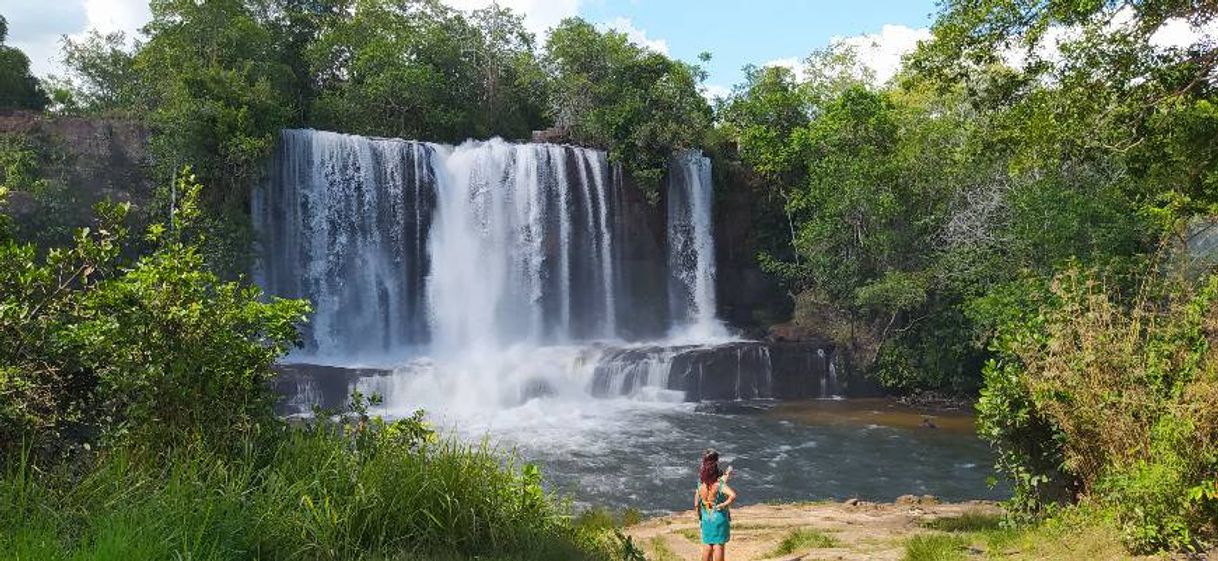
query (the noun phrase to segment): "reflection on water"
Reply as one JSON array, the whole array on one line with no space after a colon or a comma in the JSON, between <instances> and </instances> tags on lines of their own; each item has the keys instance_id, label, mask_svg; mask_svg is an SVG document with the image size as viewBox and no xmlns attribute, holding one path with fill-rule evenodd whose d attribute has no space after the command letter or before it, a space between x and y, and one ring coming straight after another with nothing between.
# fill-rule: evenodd
<instances>
[{"instance_id":1,"label":"reflection on water","mask_svg":"<svg viewBox=\"0 0 1218 561\"><path fill-rule=\"evenodd\" d=\"M779 403L767 412L770 416L811 425L849 425L866 427L872 425L911 429L935 429L970 434L976 432L974 418L968 410L947 411L917 408L903 405L891 399L879 398L864 399L832 400L817 400Z\"/></svg>"},{"instance_id":2,"label":"reflection on water","mask_svg":"<svg viewBox=\"0 0 1218 561\"><path fill-rule=\"evenodd\" d=\"M736 407L715 413L697 411L691 404L671 404L618 400L571 401L536 398L517 408L451 418L439 415L440 422L471 441L488 436L493 444L516 450L523 460L541 464L549 487L571 497L577 506L633 507L648 513L689 509L696 480L696 466L702 449L714 446L735 469L733 482L741 494L740 503L858 498L889 501L903 494L932 494L948 501L1003 498L1004 492L986 487L992 458L988 447L969 431L960 430L972 419L963 415L938 415L934 421L944 429L919 428L923 418L919 412L889 407L879 400L764 404L760 408Z\"/></svg>"}]
</instances>

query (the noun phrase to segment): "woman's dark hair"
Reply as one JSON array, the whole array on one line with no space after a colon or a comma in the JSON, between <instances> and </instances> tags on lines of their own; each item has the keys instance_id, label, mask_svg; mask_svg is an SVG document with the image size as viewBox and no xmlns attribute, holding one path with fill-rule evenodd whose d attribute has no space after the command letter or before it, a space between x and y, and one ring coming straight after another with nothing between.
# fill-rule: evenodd
<instances>
[{"instance_id":1,"label":"woman's dark hair","mask_svg":"<svg viewBox=\"0 0 1218 561\"><path fill-rule=\"evenodd\" d=\"M708 449L704 451L699 472L700 481L708 487L716 482L722 474L718 464L719 456L718 452L713 449Z\"/></svg>"}]
</instances>

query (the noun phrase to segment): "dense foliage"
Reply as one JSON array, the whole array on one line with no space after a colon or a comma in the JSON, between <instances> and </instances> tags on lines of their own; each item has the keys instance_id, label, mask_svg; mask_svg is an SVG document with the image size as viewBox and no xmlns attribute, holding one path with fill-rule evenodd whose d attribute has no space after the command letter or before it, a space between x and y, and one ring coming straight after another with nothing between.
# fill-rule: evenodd
<instances>
[{"instance_id":1,"label":"dense foliage","mask_svg":"<svg viewBox=\"0 0 1218 561\"><path fill-rule=\"evenodd\" d=\"M168 229L157 225L145 235L157 248L130 264L121 257L128 233L123 221L127 205L102 205L96 226L79 230L72 246L41 252L34 245L13 240L6 232L0 232L0 390L0 446L7 460L23 448L41 457L74 453L79 446L94 446L115 439L153 448L188 441L220 443L257 430L270 416L271 397L265 389L272 362L296 341L296 325L306 316L307 303L277 299L262 302L257 288L222 281L204 268L195 241L189 241L198 211L194 203L200 188L186 175L179 182L185 197Z\"/></svg>"},{"instance_id":2,"label":"dense foliage","mask_svg":"<svg viewBox=\"0 0 1218 561\"><path fill-rule=\"evenodd\" d=\"M26 109L41 110L48 104L49 100L39 81L30 73L30 62L27 56L18 49L4 45L8 32L8 24L6 19L0 14L0 109Z\"/></svg>"},{"instance_id":3,"label":"dense foliage","mask_svg":"<svg viewBox=\"0 0 1218 561\"><path fill-rule=\"evenodd\" d=\"M1095 272L1068 269L1041 287L1028 287L1037 304L1004 324L993 346L999 355L985 366L986 385L979 404L981 434L999 447L999 465L1015 482L1014 512L1026 515L1079 496L1091 496L1115 509L1129 544L1138 550L1198 548L1218 535L1218 395L1218 275L1199 283L1150 281L1132 298L1121 299Z\"/></svg>"},{"instance_id":4,"label":"dense foliage","mask_svg":"<svg viewBox=\"0 0 1218 561\"><path fill-rule=\"evenodd\" d=\"M546 61L551 71L556 125L578 142L606 147L612 161L620 162L653 201L657 200L659 183L675 150L697 148L704 142L711 119L711 108L697 90L703 76L700 69L631 43L624 34L611 31L599 31L589 23L578 19L567 19L551 32L546 47Z\"/></svg>"}]
</instances>

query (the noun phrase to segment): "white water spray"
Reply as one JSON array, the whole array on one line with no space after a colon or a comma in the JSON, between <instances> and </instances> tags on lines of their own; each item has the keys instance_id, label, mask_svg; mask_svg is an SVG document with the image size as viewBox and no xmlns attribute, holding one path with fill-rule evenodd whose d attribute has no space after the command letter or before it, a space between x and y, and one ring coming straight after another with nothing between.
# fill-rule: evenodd
<instances>
[{"instance_id":1,"label":"white water spray","mask_svg":"<svg viewBox=\"0 0 1218 561\"><path fill-rule=\"evenodd\" d=\"M381 357L406 356L392 362L405 365L392 393L408 399L483 407L511 407L537 396L589 397L603 348L624 345L623 332L643 341L674 335L684 344L725 340L727 332L715 318L710 162L698 152L678 155L670 169L664 242L625 238L620 224L646 222L644 213L626 217L619 171L601 151L569 146L507 143L499 139L466 142L457 147L302 130L285 131L269 184L256 195L254 214L265 252L259 279L271 294L311 298L316 308L309 334L310 360L367 364ZM650 360L643 370L619 364L599 371L623 393L668 400L663 360ZM624 244L631 246L629 259L618 258Z\"/></svg>"}]
</instances>

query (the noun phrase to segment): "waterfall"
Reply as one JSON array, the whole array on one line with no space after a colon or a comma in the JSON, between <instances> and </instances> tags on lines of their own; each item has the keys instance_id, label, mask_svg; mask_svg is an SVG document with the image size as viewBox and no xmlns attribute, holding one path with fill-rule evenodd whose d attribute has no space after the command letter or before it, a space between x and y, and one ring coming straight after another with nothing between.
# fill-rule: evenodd
<instances>
[{"instance_id":1,"label":"waterfall","mask_svg":"<svg viewBox=\"0 0 1218 561\"><path fill-rule=\"evenodd\" d=\"M605 225L612 210L605 205L608 168L588 165L598 157L592 151L575 147L538 144L514 144L494 140L485 142L467 142L445 154L437 198L435 222L429 244L433 272L428 284L428 302L436 342L444 352L467 352L471 349L501 348L513 344L553 344L576 340L613 339L618 336L613 318L614 294L610 278L616 273L612 252L614 241Z\"/></svg>"},{"instance_id":2,"label":"waterfall","mask_svg":"<svg viewBox=\"0 0 1218 561\"><path fill-rule=\"evenodd\" d=\"M702 340L724 339L728 334L716 317L714 246L711 222L711 201L713 194L710 160L699 151L687 151L677 156L670 168L668 187L667 222L668 264L671 276L669 285L671 313L674 321L674 338Z\"/></svg>"},{"instance_id":3,"label":"waterfall","mask_svg":"<svg viewBox=\"0 0 1218 561\"><path fill-rule=\"evenodd\" d=\"M311 299L315 311L305 331L305 361L410 364L411 377L432 379L429 391L467 395L469 401L512 402L521 396L578 388L585 395L591 392L601 348L678 333L684 345L724 338L724 329L715 318L710 162L698 152L678 154L669 168L665 214L655 216L602 151L565 145L508 143L500 139L469 141L456 146L305 130L284 130L265 184L255 193L252 212L262 255L255 277L270 295ZM609 365L601 374L628 385L633 396L638 388L666 388L670 359L649 359L645 366Z\"/></svg>"},{"instance_id":4,"label":"waterfall","mask_svg":"<svg viewBox=\"0 0 1218 561\"><path fill-rule=\"evenodd\" d=\"M255 276L268 293L286 297L308 297L316 310L305 335L309 346L324 354L386 354L418 346L428 342L422 287L429 272L430 260L420 234L429 230L434 204L432 168L427 162L436 147L416 142L361 137L314 131L284 130L269 175L270 184L256 191L251 212L262 242L262 258Z\"/></svg>"}]
</instances>

